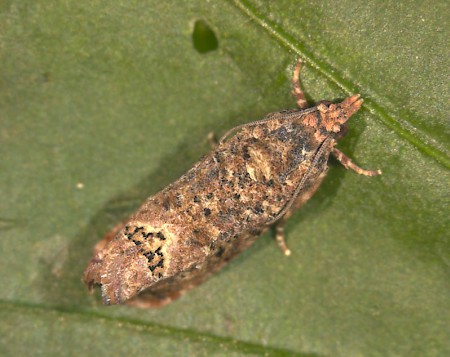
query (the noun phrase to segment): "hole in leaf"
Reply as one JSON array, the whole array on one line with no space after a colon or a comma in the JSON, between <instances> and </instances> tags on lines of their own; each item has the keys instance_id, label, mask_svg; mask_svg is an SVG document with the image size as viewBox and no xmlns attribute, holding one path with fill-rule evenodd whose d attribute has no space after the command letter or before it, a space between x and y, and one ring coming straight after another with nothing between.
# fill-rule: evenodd
<instances>
[{"instance_id":1,"label":"hole in leaf","mask_svg":"<svg viewBox=\"0 0 450 357\"><path fill-rule=\"evenodd\" d=\"M214 32L206 22L202 20L197 20L195 23L193 32L192 36L194 48L200 53L205 53L216 50L218 47L218 41L216 36Z\"/></svg>"}]
</instances>

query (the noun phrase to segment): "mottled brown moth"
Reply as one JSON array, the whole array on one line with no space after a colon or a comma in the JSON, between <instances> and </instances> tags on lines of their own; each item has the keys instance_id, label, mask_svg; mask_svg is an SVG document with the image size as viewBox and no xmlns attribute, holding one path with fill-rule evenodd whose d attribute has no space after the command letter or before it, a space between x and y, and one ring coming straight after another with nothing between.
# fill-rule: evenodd
<instances>
[{"instance_id":1,"label":"mottled brown moth","mask_svg":"<svg viewBox=\"0 0 450 357\"><path fill-rule=\"evenodd\" d=\"M336 142L347 133L347 121L361 106L363 101L359 95L354 95L336 104L324 100L309 109L299 82L301 64L299 60L293 74L294 88L293 92L299 108L270 113L263 119L236 127L226 133L212 152L197 163L182 177L145 201L141 208L124 223L120 224L95 246L92 258L84 274L84 281L91 291L94 285L100 285L105 305L126 303L140 307L155 307L165 305L200 283L253 243L259 235L273 225L276 227L276 239L285 255L291 255L283 236L283 223L292 213L306 202L318 188L327 173L329 156L333 155L346 168L367 176L381 175L381 170L374 171L362 169L335 147Z\"/></svg>"}]
</instances>

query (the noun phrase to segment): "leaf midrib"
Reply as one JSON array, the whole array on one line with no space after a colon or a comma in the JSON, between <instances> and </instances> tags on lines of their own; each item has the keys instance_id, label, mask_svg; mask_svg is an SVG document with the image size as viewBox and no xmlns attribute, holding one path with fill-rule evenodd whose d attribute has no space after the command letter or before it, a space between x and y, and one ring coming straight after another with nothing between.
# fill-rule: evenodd
<instances>
[{"instance_id":1,"label":"leaf midrib","mask_svg":"<svg viewBox=\"0 0 450 357\"><path fill-rule=\"evenodd\" d=\"M260 12L247 0L228 0L246 15L252 19L255 23L263 28L284 47L295 52L306 62L318 72L349 95L359 92L357 85L351 81L345 79L341 72L327 64L311 51L307 43L302 43L297 40L285 30L270 20ZM370 112L376 114L384 125L390 129L400 137L407 141L424 154L430 157L446 168L450 170L450 158L447 153L437 147L429 143L435 140L426 136L426 134L412 127L411 124L393 114L385 107L373 99L367 98L364 102L364 108Z\"/></svg>"},{"instance_id":2,"label":"leaf midrib","mask_svg":"<svg viewBox=\"0 0 450 357\"><path fill-rule=\"evenodd\" d=\"M0 299L0 309L10 312L14 310L28 314L32 313L39 314L46 314L51 313L63 316L74 316L80 319L95 320L117 324L120 323L120 328L131 329L161 337L174 338L178 341L185 340L206 345L210 345L217 346L218 350L236 351L241 353L262 355L267 356L287 356L310 357L320 357L316 354L306 354L287 349L268 346L263 345L221 336L210 333L190 329L186 329L130 318L110 316L97 311L81 309L65 306L55 306L17 301L11 301Z\"/></svg>"}]
</instances>

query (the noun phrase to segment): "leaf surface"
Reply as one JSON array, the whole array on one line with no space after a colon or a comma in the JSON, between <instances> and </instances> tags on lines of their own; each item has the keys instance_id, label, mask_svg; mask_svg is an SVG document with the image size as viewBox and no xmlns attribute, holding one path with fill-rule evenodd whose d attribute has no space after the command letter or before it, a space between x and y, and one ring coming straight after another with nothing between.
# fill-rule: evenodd
<instances>
[{"instance_id":1,"label":"leaf surface","mask_svg":"<svg viewBox=\"0 0 450 357\"><path fill-rule=\"evenodd\" d=\"M449 166L448 79L449 57L445 1L434 1L433 6L417 1L395 3L352 1L329 2L279 1L77 1L70 0L53 2L5 1L0 5L0 188L0 286L0 355L179 355L416 356L450 355L449 310ZM298 56L306 60L301 79L311 105L321 100L337 100L357 91L366 99L363 109L349 121L350 132L338 147L363 167L383 170L382 177L368 178L355 175L332 160L329 175L315 196L289 220L285 232L293 256L283 257L270 234L266 234L216 276L164 309L142 311L123 306L103 307L97 293L89 297L80 279L96 241L148 197L179 177L209 150L206 135L212 130L219 136L235 125L263 118L268 112L296 106L290 94L292 67ZM195 25L199 20L206 36L193 39ZM199 48L195 41L207 41Z\"/></svg>"}]
</instances>

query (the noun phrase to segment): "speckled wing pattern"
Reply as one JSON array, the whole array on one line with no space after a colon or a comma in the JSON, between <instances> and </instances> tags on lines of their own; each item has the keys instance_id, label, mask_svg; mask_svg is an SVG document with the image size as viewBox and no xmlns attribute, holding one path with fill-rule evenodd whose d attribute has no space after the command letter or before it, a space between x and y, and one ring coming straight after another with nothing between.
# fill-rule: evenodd
<instances>
[{"instance_id":1,"label":"speckled wing pattern","mask_svg":"<svg viewBox=\"0 0 450 357\"><path fill-rule=\"evenodd\" d=\"M312 196L326 175L329 155L333 154L346 166L364 175L373 176L381 172L361 169L334 147L337 140L345 129L347 119L363 104L358 94L336 104L323 102L309 109L286 110L269 114L264 119L237 127L229 138L220 142L218 146L178 180L150 198L124 223L120 225L95 247L93 257L84 274L84 281L91 288L95 285L101 285L104 304L126 303L140 307L154 307L164 305L200 283L253 243L259 235L272 225L277 224L277 240L286 256L290 254L283 239L282 222ZM294 72L294 94L300 107L304 99L298 80L300 61Z\"/></svg>"}]
</instances>

